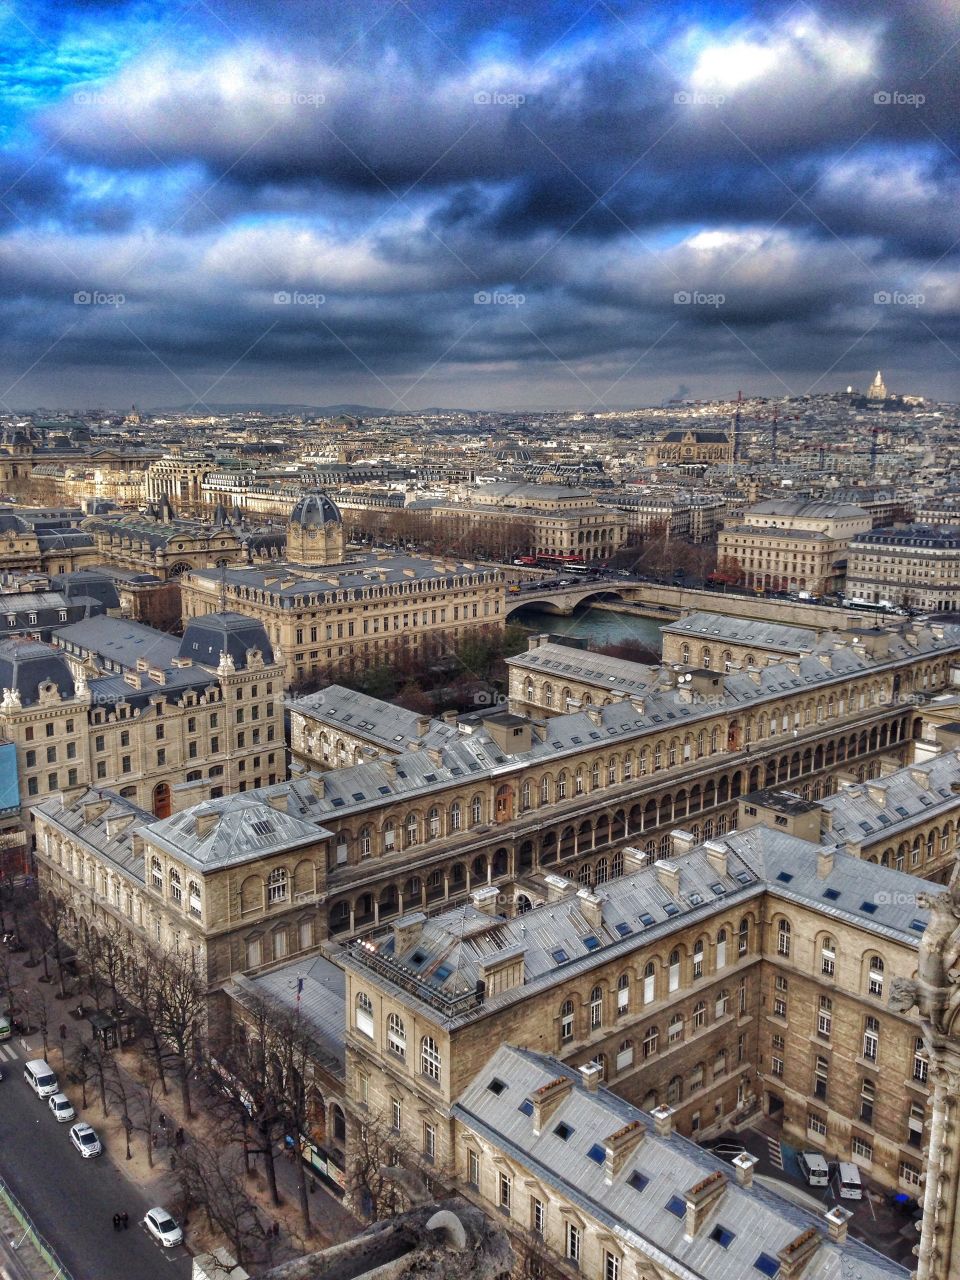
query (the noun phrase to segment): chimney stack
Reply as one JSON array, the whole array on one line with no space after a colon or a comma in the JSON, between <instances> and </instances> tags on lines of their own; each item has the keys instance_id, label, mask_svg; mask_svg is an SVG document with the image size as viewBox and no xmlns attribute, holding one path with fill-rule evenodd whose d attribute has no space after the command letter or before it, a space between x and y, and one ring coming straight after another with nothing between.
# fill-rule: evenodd
<instances>
[{"instance_id":1,"label":"chimney stack","mask_svg":"<svg viewBox=\"0 0 960 1280\"><path fill-rule=\"evenodd\" d=\"M650 1113L654 1121L657 1136L667 1138L673 1133L673 1117L675 1109L663 1103Z\"/></svg>"},{"instance_id":2,"label":"chimney stack","mask_svg":"<svg viewBox=\"0 0 960 1280\"><path fill-rule=\"evenodd\" d=\"M821 847L818 851L817 866L817 875L818 879L825 880L831 875L834 869L835 858L833 849Z\"/></svg>"},{"instance_id":3,"label":"chimney stack","mask_svg":"<svg viewBox=\"0 0 960 1280\"><path fill-rule=\"evenodd\" d=\"M723 842L714 840L707 840L704 845L709 865L719 877L725 877L728 872L728 848Z\"/></svg>"},{"instance_id":4,"label":"chimney stack","mask_svg":"<svg viewBox=\"0 0 960 1280\"><path fill-rule=\"evenodd\" d=\"M754 1167L758 1162L758 1158L745 1151L731 1161L735 1173L737 1184L746 1189L752 1187Z\"/></svg>"},{"instance_id":5,"label":"chimney stack","mask_svg":"<svg viewBox=\"0 0 960 1280\"><path fill-rule=\"evenodd\" d=\"M609 1186L613 1179L622 1169L629 1158L646 1136L646 1131L640 1120L634 1120L621 1128L605 1140L605 1160L604 1164L605 1180Z\"/></svg>"},{"instance_id":6,"label":"chimney stack","mask_svg":"<svg viewBox=\"0 0 960 1280\"><path fill-rule=\"evenodd\" d=\"M572 1081L569 1077L563 1076L554 1079L536 1090L532 1095L533 1111L532 1118L534 1136L539 1136L551 1117L572 1089Z\"/></svg>"},{"instance_id":7,"label":"chimney stack","mask_svg":"<svg viewBox=\"0 0 960 1280\"><path fill-rule=\"evenodd\" d=\"M489 885L471 893L471 902L477 910L491 916L496 915L499 896L499 891L496 886Z\"/></svg>"},{"instance_id":8,"label":"chimney stack","mask_svg":"<svg viewBox=\"0 0 960 1280\"><path fill-rule=\"evenodd\" d=\"M601 907L602 899L585 887L579 889L577 893L577 906L581 914L592 929L600 929L602 925L602 912Z\"/></svg>"},{"instance_id":9,"label":"chimney stack","mask_svg":"<svg viewBox=\"0 0 960 1280\"><path fill-rule=\"evenodd\" d=\"M582 1078L582 1082L588 1091L592 1093L596 1093L599 1085L602 1073L600 1066L594 1062L590 1062L579 1067L579 1071Z\"/></svg>"},{"instance_id":10,"label":"chimney stack","mask_svg":"<svg viewBox=\"0 0 960 1280\"><path fill-rule=\"evenodd\" d=\"M777 1253L777 1257L780 1263L780 1274L783 1280L793 1280L801 1275L810 1259L820 1246L821 1238L816 1228L810 1227L796 1237Z\"/></svg>"},{"instance_id":11,"label":"chimney stack","mask_svg":"<svg viewBox=\"0 0 960 1280\"><path fill-rule=\"evenodd\" d=\"M684 829L675 829L670 832L670 840L671 856L676 857L687 853L695 847L696 841L694 835L690 832Z\"/></svg>"},{"instance_id":12,"label":"chimney stack","mask_svg":"<svg viewBox=\"0 0 960 1280\"><path fill-rule=\"evenodd\" d=\"M727 1183L726 1175L722 1171L718 1170L702 1179L685 1193L686 1206L685 1227L685 1236L693 1238L714 1208L726 1189Z\"/></svg>"},{"instance_id":13,"label":"chimney stack","mask_svg":"<svg viewBox=\"0 0 960 1280\"><path fill-rule=\"evenodd\" d=\"M674 863L664 860L660 860L655 863L658 883L673 897L678 896L680 887L680 870Z\"/></svg>"},{"instance_id":14,"label":"chimney stack","mask_svg":"<svg viewBox=\"0 0 960 1280\"><path fill-rule=\"evenodd\" d=\"M852 1212L836 1204L832 1209L823 1215L828 1225L829 1238L839 1244L845 1243L847 1238L848 1222L853 1216Z\"/></svg>"}]
</instances>

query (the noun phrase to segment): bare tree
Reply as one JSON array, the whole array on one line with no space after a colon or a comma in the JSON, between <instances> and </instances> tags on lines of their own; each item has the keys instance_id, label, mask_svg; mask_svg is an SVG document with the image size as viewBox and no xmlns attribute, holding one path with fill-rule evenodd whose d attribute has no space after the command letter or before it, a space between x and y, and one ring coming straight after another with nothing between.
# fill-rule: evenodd
<instances>
[{"instance_id":1,"label":"bare tree","mask_svg":"<svg viewBox=\"0 0 960 1280\"><path fill-rule=\"evenodd\" d=\"M220 1229L228 1239L237 1262L241 1264L248 1258L255 1243L266 1240L267 1230L247 1192L242 1153L234 1143L225 1149L221 1144L214 1145L195 1139L181 1150L177 1163L177 1176L187 1206L197 1206L202 1208L211 1226Z\"/></svg>"},{"instance_id":2,"label":"bare tree","mask_svg":"<svg viewBox=\"0 0 960 1280\"><path fill-rule=\"evenodd\" d=\"M158 1035L175 1061L180 1078L182 1102L187 1118L193 1115L190 1091L190 1074L194 1062L200 1055L202 1034L207 1008L206 988L201 975L188 956L167 954L153 960L158 970L157 1000L152 1012Z\"/></svg>"},{"instance_id":3,"label":"bare tree","mask_svg":"<svg viewBox=\"0 0 960 1280\"><path fill-rule=\"evenodd\" d=\"M47 893L41 899L38 909L38 920L44 944L43 954L45 974L48 953L52 955L56 964L60 998L66 998L65 978L64 974L66 937L68 909L64 901L51 893Z\"/></svg>"},{"instance_id":4,"label":"bare tree","mask_svg":"<svg viewBox=\"0 0 960 1280\"><path fill-rule=\"evenodd\" d=\"M423 1154L415 1149L406 1137L396 1132L382 1115L375 1114L355 1125L347 1176L348 1193L353 1204L368 1211L377 1220L395 1215L410 1206L401 1180L390 1172L399 1165L428 1185L437 1174L435 1168L425 1160Z\"/></svg>"},{"instance_id":5,"label":"bare tree","mask_svg":"<svg viewBox=\"0 0 960 1280\"><path fill-rule=\"evenodd\" d=\"M44 1060L49 1057L49 1007L45 989L29 988L24 991L23 1007L26 1013L30 1027L35 1028L41 1033Z\"/></svg>"},{"instance_id":6,"label":"bare tree","mask_svg":"<svg viewBox=\"0 0 960 1280\"><path fill-rule=\"evenodd\" d=\"M123 985L123 989L127 999L140 1012L147 1033L160 1087L165 1096L168 1092L164 1056L164 1046L160 1030L159 1013L162 1001L163 976L153 952L142 947L132 958L128 958Z\"/></svg>"}]
</instances>

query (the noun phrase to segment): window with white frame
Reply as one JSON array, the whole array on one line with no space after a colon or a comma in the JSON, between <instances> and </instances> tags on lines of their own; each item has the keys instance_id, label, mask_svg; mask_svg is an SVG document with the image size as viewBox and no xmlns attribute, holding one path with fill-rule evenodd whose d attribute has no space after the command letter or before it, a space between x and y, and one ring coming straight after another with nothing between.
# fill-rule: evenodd
<instances>
[{"instance_id":1,"label":"window with white frame","mask_svg":"<svg viewBox=\"0 0 960 1280\"><path fill-rule=\"evenodd\" d=\"M392 1127L395 1132L402 1132L402 1103L401 1099L394 1097L392 1100Z\"/></svg>"},{"instance_id":2,"label":"window with white frame","mask_svg":"<svg viewBox=\"0 0 960 1280\"><path fill-rule=\"evenodd\" d=\"M286 869L278 867L271 871L267 879L267 885L268 903L275 904L286 900L288 889L288 877Z\"/></svg>"},{"instance_id":3,"label":"window with white frame","mask_svg":"<svg viewBox=\"0 0 960 1280\"><path fill-rule=\"evenodd\" d=\"M398 1014L390 1012L387 1023L387 1046L389 1050L401 1059L405 1058L406 1052L406 1039L404 1022Z\"/></svg>"},{"instance_id":4,"label":"window with white frame","mask_svg":"<svg viewBox=\"0 0 960 1280\"><path fill-rule=\"evenodd\" d=\"M877 1062L878 1054L880 1025L878 1019L869 1015L865 1020L863 1038L863 1058L872 1062Z\"/></svg>"},{"instance_id":5,"label":"window with white frame","mask_svg":"<svg viewBox=\"0 0 960 1280\"><path fill-rule=\"evenodd\" d=\"M617 1014L621 1015L629 1011L629 975L623 974L618 978L617 989Z\"/></svg>"},{"instance_id":6,"label":"window with white frame","mask_svg":"<svg viewBox=\"0 0 960 1280\"><path fill-rule=\"evenodd\" d=\"M872 956L869 962L868 975L868 993L877 998L882 998L884 981L884 962L880 956Z\"/></svg>"},{"instance_id":7,"label":"window with white frame","mask_svg":"<svg viewBox=\"0 0 960 1280\"><path fill-rule=\"evenodd\" d=\"M502 1212L509 1216L511 1207L512 1189L512 1180L509 1175L501 1171L498 1174L498 1205Z\"/></svg>"},{"instance_id":8,"label":"window with white frame","mask_svg":"<svg viewBox=\"0 0 960 1280\"><path fill-rule=\"evenodd\" d=\"M821 964L821 972L824 976L833 977L836 971L836 946L832 937L822 939L820 952Z\"/></svg>"},{"instance_id":9,"label":"window with white frame","mask_svg":"<svg viewBox=\"0 0 960 1280\"><path fill-rule=\"evenodd\" d=\"M693 957L693 980L703 977L704 957L704 945L702 940L698 940L694 946Z\"/></svg>"},{"instance_id":10,"label":"window with white frame","mask_svg":"<svg viewBox=\"0 0 960 1280\"><path fill-rule=\"evenodd\" d=\"M572 1263L579 1264L581 1258L582 1244L582 1231L576 1224L568 1221L565 1225L565 1255Z\"/></svg>"},{"instance_id":11,"label":"window with white frame","mask_svg":"<svg viewBox=\"0 0 960 1280\"><path fill-rule=\"evenodd\" d=\"M601 987L597 986L592 989L590 1000L590 1021L591 1031L601 1027L603 1022L603 992Z\"/></svg>"},{"instance_id":12,"label":"window with white frame","mask_svg":"<svg viewBox=\"0 0 960 1280\"><path fill-rule=\"evenodd\" d=\"M791 949L791 927L789 921L781 918L778 922L777 931L777 951L780 956L789 957Z\"/></svg>"},{"instance_id":13,"label":"window with white frame","mask_svg":"<svg viewBox=\"0 0 960 1280\"><path fill-rule=\"evenodd\" d=\"M913 1187L919 1187L921 1184L921 1171L919 1167L911 1162L904 1160L899 1163L898 1173L900 1181L906 1185Z\"/></svg>"},{"instance_id":14,"label":"window with white frame","mask_svg":"<svg viewBox=\"0 0 960 1280\"><path fill-rule=\"evenodd\" d=\"M436 1152L436 1129L435 1125L427 1121L423 1121L423 1128L422 1151L425 1160L431 1163L435 1160Z\"/></svg>"},{"instance_id":15,"label":"window with white frame","mask_svg":"<svg viewBox=\"0 0 960 1280\"><path fill-rule=\"evenodd\" d=\"M654 963L652 961L645 964L643 979L643 998L644 1004L648 1004L654 1001L655 997L655 984L656 980Z\"/></svg>"},{"instance_id":16,"label":"window with white frame","mask_svg":"<svg viewBox=\"0 0 960 1280\"><path fill-rule=\"evenodd\" d=\"M433 1038L425 1035L421 1040L421 1047L420 1062L422 1074L432 1080L439 1082L441 1078L441 1057L439 1049Z\"/></svg>"},{"instance_id":17,"label":"window with white frame","mask_svg":"<svg viewBox=\"0 0 960 1280\"><path fill-rule=\"evenodd\" d=\"M716 947L716 966L718 970L726 966L726 949L727 935L725 929L721 929L717 934Z\"/></svg>"},{"instance_id":18,"label":"window with white frame","mask_svg":"<svg viewBox=\"0 0 960 1280\"><path fill-rule=\"evenodd\" d=\"M820 1038L829 1040L832 1032L832 1001L829 997L821 996L819 1000L817 1027L817 1033Z\"/></svg>"},{"instance_id":19,"label":"window with white frame","mask_svg":"<svg viewBox=\"0 0 960 1280\"><path fill-rule=\"evenodd\" d=\"M561 1005L560 1026L561 1041L568 1041L572 1039L574 1035L574 1006L572 1001L568 1000Z\"/></svg>"},{"instance_id":20,"label":"window with white frame","mask_svg":"<svg viewBox=\"0 0 960 1280\"><path fill-rule=\"evenodd\" d=\"M478 1152L472 1148L468 1150L468 1184L475 1188L479 1187L480 1177L480 1156Z\"/></svg>"},{"instance_id":21,"label":"window with white frame","mask_svg":"<svg viewBox=\"0 0 960 1280\"><path fill-rule=\"evenodd\" d=\"M542 1239L545 1237L546 1219L546 1208L544 1202L537 1197L532 1195L531 1198L531 1228L534 1233Z\"/></svg>"},{"instance_id":22,"label":"window with white frame","mask_svg":"<svg viewBox=\"0 0 960 1280\"><path fill-rule=\"evenodd\" d=\"M926 1083L928 1078L929 1064L925 1046L922 1037L916 1037L913 1061L913 1079L921 1083Z\"/></svg>"},{"instance_id":23,"label":"window with white frame","mask_svg":"<svg viewBox=\"0 0 960 1280\"><path fill-rule=\"evenodd\" d=\"M673 992L678 991L680 984L680 954L678 950L674 950L670 955L669 959L668 976L668 991Z\"/></svg>"},{"instance_id":24,"label":"window with white frame","mask_svg":"<svg viewBox=\"0 0 960 1280\"><path fill-rule=\"evenodd\" d=\"M355 1028L372 1039L374 1034L373 1007L370 997L364 992L358 992L355 1002Z\"/></svg>"},{"instance_id":25,"label":"window with white frame","mask_svg":"<svg viewBox=\"0 0 960 1280\"><path fill-rule=\"evenodd\" d=\"M858 1136L854 1136L851 1140L851 1152L854 1159L861 1162L868 1163L872 1162L873 1156L873 1148L871 1144Z\"/></svg>"}]
</instances>

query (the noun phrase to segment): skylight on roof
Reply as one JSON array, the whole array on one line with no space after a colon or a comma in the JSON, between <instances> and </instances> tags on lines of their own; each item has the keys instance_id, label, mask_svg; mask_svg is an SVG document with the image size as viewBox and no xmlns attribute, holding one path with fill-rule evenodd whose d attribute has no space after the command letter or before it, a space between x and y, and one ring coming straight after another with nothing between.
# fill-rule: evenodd
<instances>
[{"instance_id":1,"label":"skylight on roof","mask_svg":"<svg viewBox=\"0 0 960 1280\"><path fill-rule=\"evenodd\" d=\"M690 903L695 906L703 904L703 899L702 895L696 892L690 892L689 899Z\"/></svg>"},{"instance_id":2,"label":"skylight on roof","mask_svg":"<svg viewBox=\"0 0 960 1280\"><path fill-rule=\"evenodd\" d=\"M525 1099L518 1107L518 1111L519 1111L527 1116L531 1116L534 1110L532 1101L529 1099Z\"/></svg>"},{"instance_id":3,"label":"skylight on roof","mask_svg":"<svg viewBox=\"0 0 960 1280\"><path fill-rule=\"evenodd\" d=\"M562 1121L555 1126L553 1133L565 1142L572 1136L574 1129L570 1125Z\"/></svg>"},{"instance_id":4,"label":"skylight on roof","mask_svg":"<svg viewBox=\"0 0 960 1280\"><path fill-rule=\"evenodd\" d=\"M650 913L644 912L638 918L640 923L647 927L651 926L655 923L654 918Z\"/></svg>"},{"instance_id":5,"label":"skylight on roof","mask_svg":"<svg viewBox=\"0 0 960 1280\"><path fill-rule=\"evenodd\" d=\"M926 927L926 921L918 919L911 920L910 929L919 933L923 933Z\"/></svg>"},{"instance_id":6,"label":"skylight on roof","mask_svg":"<svg viewBox=\"0 0 960 1280\"><path fill-rule=\"evenodd\" d=\"M438 982L443 982L451 975L452 971L451 966L445 964L438 967L434 975Z\"/></svg>"},{"instance_id":7,"label":"skylight on roof","mask_svg":"<svg viewBox=\"0 0 960 1280\"><path fill-rule=\"evenodd\" d=\"M642 1174L637 1170L633 1170L626 1182L633 1189L638 1192L642 1192L649 1183L649 1179Z\"/></svg>"},{"instance_id":8,"label":"skylight on roof","mask_svg":"<svg viewBox=\"0 0 960 1280\"><path fill-rule=\"evenodd\" d=\"M776 877L777 880L784 883L790 883L793 878L793 874L782 870Z\"/></svg>"},{"instance_id":9,"label":"skylight on roof","mask_svg":"<svg viewBox=\"0 0 960 1280\"><path fill-rule=\"evenodd\" d=\"M600 948L600 943L596 936L592 935L589 935L583 938L583 942L588 951L593 951Z\"/></svg>"},{"instance_id":10,"label":"skylight on roof","mask_svg":"<svg viewBox=\"0 0 960 1280\"><path fill-rule=\"evenodd\" d=\"M669 916L674 916L679 914L679 908L673 903L671 902L664 905L664 912Z\"/></svg>"},{"instance_id":11,"label":"skylight on roof","mask_svg":"<svg viewBox=\"0 0 960 1280\"><path fill-rule=\"evenodd\" d=\"M622 937L629 935L632 931L631 926L625 922L620 922L615 925L615 931Z\"/></svg>"},{"instance_id":12,"label":"skylight on roof","mask_svg":"<svg viewBox=\"0 0 960 1280\"><path fill-rule=\"evenodd\" d=\"M683 1197L677 1196L673 1196L668 1201L665 1207L669 1213L679 1218L684 1218L686 1213L686 1203Z\"/></svg>"},{"instance_id":13,"label":"skylight on roof","mask_svg":"<svg viewBox=\"0 0 960 1280\"><path fill-rule=\"evenodd\" d=\"M861 904L861 910L871 915L875 914L877 907L877 902L870 902L865 900Z\"/></svg>"},{"instance_id":14,"label":"skylight on roof","mask_svg":"<svg viewBox=\"0 0 960 1280\"><path fill-rule=\"evenodd\" d=\"M487 1087L489 1091L499 1097L508 1087L506 1082L494 1076L488 1083Z\"/></svg>"},{"instance_id":15,"label":"skylight on roof","mask_svg":"<svg viewBox=\"0 0 960 1280\"><path fill-rule=\"evenodd\" d=\"M718 882L715 882L710 885L711 890L716 897L725 895L726 891L725 886Z\"/></svg>"},{"instance_id":16,"label":"skylight on roof","mask_svg":"<svg viewBox=\"0 0 960 1280\"><path fill-rule=\"evenodd\" d=\"M745 885L751 882L752 878L750 873L745 870L740 870L734 873L734 878L741 884Z\"/></svg>"},{"instance_id":17,"label":"skylight on roof","mask_svg":"<svg viewBox=\"0 0 960 1280\"><path fill-rule=\"evenodd\" d=\"M766 1253L761 1253L753 1264L755 1269L765 1276L774 1280L779 1275L780 1269L780 1263L778 1259Z\"/></svg>"},{"instance_id":18,"label":"skylight on roof","mask_svg":"<svg viewBox=\"0 0 960 1280\"><path fill-rule=\"evenodd\" d=\"M560 964L566 962L569 958L567 952L562 948L558 948L550 952L555 963Z\"/></svg>"},{"instance_id":19,"label":"skylight on roof","mask_svg":"<svg viewBox=\"0 0 960 1280\"><path fill-rule=\"evenodd\" d=\"M834 901L840 897L840 892L833 888L828 888L823 892L823 897L829 900Z\"/></svg>"},{"instance_id":20,"label":"skylight on roof","mask_svg":"<svg viewBox=\"0 0 960 1280\"><path fill-rule=\"evenodd\" d=\"M736 1234L718 1223L710 1233L709 1239L718 1244L725 1249L732 1243Z\"/></svg>"}]
</instances>

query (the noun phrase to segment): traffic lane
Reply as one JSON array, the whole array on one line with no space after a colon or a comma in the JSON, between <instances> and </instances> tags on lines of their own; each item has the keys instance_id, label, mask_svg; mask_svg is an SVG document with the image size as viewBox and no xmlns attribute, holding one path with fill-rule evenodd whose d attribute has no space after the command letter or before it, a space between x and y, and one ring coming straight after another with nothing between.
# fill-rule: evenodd
<instances>
[{"instance_id":1,"label":"traffic lane","mask_svg":"<svg viewBox=\"0 0 960 1280\"><path fill-rule=\"evenodd\" d=\"M192 1263L183 1249L164 1250L147 1236L139 1221L155 1201L149 1200L123 1176L124 1153L121 1146L117 1162L108 1146L100 1157L83 1159L68 1138L69 1124L58 1124L50 1112L46 1100L37 1098L25 1083L17 1063L9 1063L0 1086L0 1172L36 1226L76 1280L105 1280L125 1276L148 1280L188 1280ZM112 1227L113 1214L126 1211L129 1216L129 1229L118 1232Z\"/></svg>"}]
</instances>

